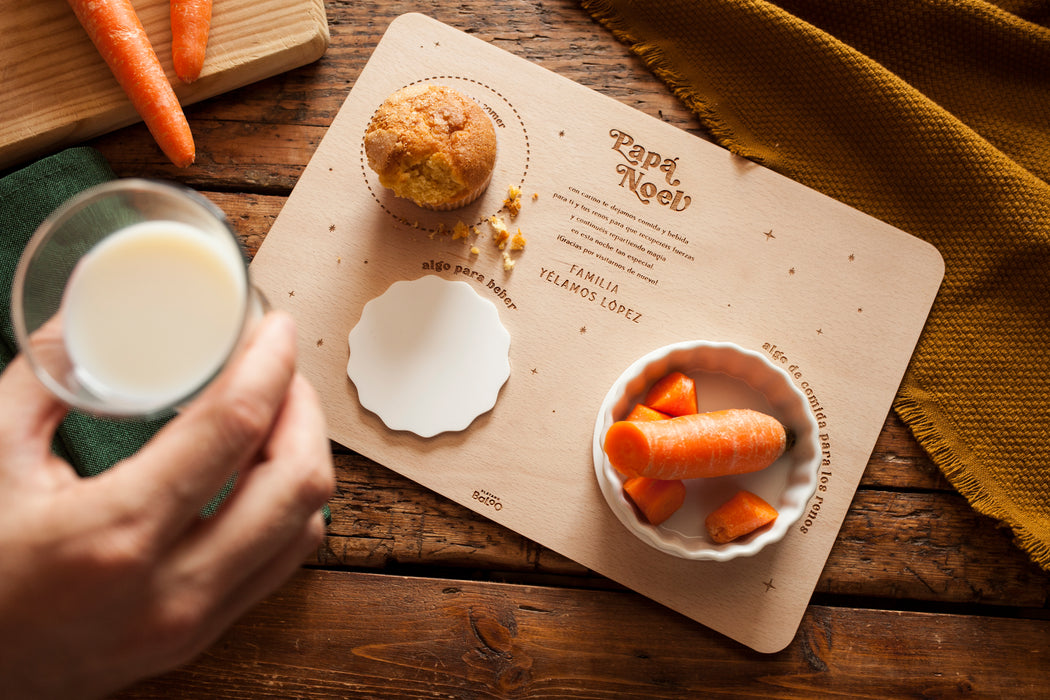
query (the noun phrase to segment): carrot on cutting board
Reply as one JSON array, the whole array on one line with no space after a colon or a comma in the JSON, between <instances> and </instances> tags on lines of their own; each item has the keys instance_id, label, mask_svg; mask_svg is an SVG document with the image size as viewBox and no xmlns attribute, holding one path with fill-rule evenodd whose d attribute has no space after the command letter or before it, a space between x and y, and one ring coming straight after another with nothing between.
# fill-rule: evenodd
<instances>
[{"instance_id":1,"label":"carrot on cutting board","mask_svg":"<svg viewBox=\"0 0 1050 700\"><path fill-rule=\"evenodd\" d=\"M638 508L647 521L654 525L659 525L670 517L683 505L686 495L686 488L683 482L679 480L660 480L643 477L634 477L626 480L623 485L623 489Z\"/></svg>"},{"instance_id":2,"label":"carrot on cutting board","mask_svg":"<svg viewBox=\"0 0 1050 700\"><path fill-rule=\"evenodd\" d=\"M178 100L130 0L67 0L79 21L163 152L177 167L186 167L195 160L195 147L189 126Z\"/></svg>"},{"instance_id":3,"label":"carrot on cutting board","mask_svg":"<svg viewBox=\"0 0 1050 700\"><path fill-rule=\"evenodd\" d=\"M680 416L658 421L617 421L607 430L603 446L612 466L627 476L645 476L658 479L683 479L720 476L753 472L767 468L789 448L788 430L772 416L750 409L727 409L719 411Z\"/></svg>"},{"instance_id":4,"label":"carrot on cutting board","mask_svg":"<svg viewBox=\"0 0 1050 700\"><path fill-rule=\"evenodd\" d=\"M204 63L212 15L212 0L170 0L170 20L172 35L172 56L174 68L178 78L185 83L191 83L199 77Z\"/></svg>"},{"instance_id":5,"label":"carrot on cutting board","mask_svg":"<svg viewBox=\"0 0 1050 700\"><path fill-rule=\"evenodd\" d=\"M632 409L625 419L629 421L643 421L662 420L670 418L671 416L661 412L643 404L636 404Z\"/></svg>"},{"instance_id":6,"label":"carrot on cutting board","mask_svg":"<svg viewBox=\"0 0 1050 700\"><path fill-rule=\"evenodd\" d=\"M748 534L775 520L778 515L777 510L762 498L747 490L740 490L734 496L711 513L705 520L705 526L711 539L716 543L723 544Z\"/></svg>"},{"instance_id":7,"label":"carrot on cutting board","mask_svg":"<svg viewBox=\"0 0 1050 700\"><path fill-rule=\"evenodd\" d=\"M655 382L641 402L651 408L673 416L678 416L697 413L698 409L697 394L694 380L680 371L672 371Z\"/></svg>"}]
</instances>

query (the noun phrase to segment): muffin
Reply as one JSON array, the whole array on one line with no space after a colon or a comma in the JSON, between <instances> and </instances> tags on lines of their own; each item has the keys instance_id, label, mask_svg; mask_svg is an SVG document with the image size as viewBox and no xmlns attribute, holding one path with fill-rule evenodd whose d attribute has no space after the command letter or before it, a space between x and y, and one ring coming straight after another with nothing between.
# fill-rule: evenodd
<instances>
[{"instance_id":1,"label":"muffin","mask_svg":"<svg viewBox=\"0 0 1050 700\"><path fill-rule=\"evenodd\" d=\"M429 83L405 87L389 96L377 110L365 132L364 145L369 166L378 174L380 183L399 197L406 198L427 209L448 210L463 206L477 199L489 183L494 167L497 147L495 130L491 120L477 103L448 87Z\"/></svg>"}]
</instances>

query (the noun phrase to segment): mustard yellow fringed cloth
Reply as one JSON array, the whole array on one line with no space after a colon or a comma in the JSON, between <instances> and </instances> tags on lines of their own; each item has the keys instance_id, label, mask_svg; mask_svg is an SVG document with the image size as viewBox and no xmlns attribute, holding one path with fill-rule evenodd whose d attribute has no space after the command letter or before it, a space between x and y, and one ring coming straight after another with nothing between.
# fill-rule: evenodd
<instances>
[{"instance_id":1,"label":"mustard yellow fringed cloth","mask_svg":"<svg viewBox=\"0 0 1050 700\"><path fill-rule=\"evenodd\" d=\"M1050 566L1050 2L953 0L582 0L583 7L632 48L699 118L721 145L933 244L945 258L946 276L893 406L953 485L977 510L1010 526L1020 546L1045 570Z\"/></svg>"}]
</instances>

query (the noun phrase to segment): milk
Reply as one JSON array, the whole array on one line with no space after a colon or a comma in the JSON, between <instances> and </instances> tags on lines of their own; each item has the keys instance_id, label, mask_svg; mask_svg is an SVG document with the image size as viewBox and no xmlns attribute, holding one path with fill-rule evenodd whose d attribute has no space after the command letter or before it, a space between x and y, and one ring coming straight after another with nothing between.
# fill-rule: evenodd
<instances>
[{"instance_id":1,"label":"milk","mask_svg":"<svg viewBox=\"0 0 1050 700\"><path fill-rule=\"evenodd\" d=\"M79 382L91 392L103 398L152 409L168 406L198 389L219 371L238 340L247 310L247 269L233 239L208 234L188 225L172 221L147 221L121 230L106 238L81 260L68 283L63 300L64 339Z\"/></svg>"}]
</instances>

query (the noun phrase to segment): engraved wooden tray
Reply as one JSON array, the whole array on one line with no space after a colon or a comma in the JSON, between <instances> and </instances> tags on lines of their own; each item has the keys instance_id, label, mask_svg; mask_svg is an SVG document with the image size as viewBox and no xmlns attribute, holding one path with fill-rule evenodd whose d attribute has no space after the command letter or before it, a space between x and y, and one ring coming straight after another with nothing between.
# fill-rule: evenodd
<instances>
[{"instance_id":1,"label":"engraved wooden tray","mask_svg":"<svg viewBox=\"0 0 1050 700\"><path fill-rule=\"evenodd\" d=\"M753 649L770 653L784 648L795 635L940 284L944 266L938 252L920 240L713 145L425 16L410 13L391 23L251 265L255 280L273 303L294 313L300 326L301 368L323 395L332 439ZM690 561L659 552L629 533L609 511L596 483L590 446L598 408L610 385L633 360L660 346L688 339L727 341L764 353L788 372L808 398L822 433L821 484L804 516L782 541L751 557L726 562ZM362 408L346 372L349 334L367 302L398 281L429 275L466 282L496 305L510 336L511 375L493 408L464 430L427 437L387 429L379 418ZM500 150L492 184L478 202L453 212L431 213L389 196L378 184L363 156L363 133L376 107L394 90L418 81L446 84L479 101L496 123ZM509 271L485 221L499 210L511 184L523 190L522 210L516 219L500 214L529 240ZM455 240L449 233L458 221L479 228L479 237Z\"/></svg>"}]
</instances>

